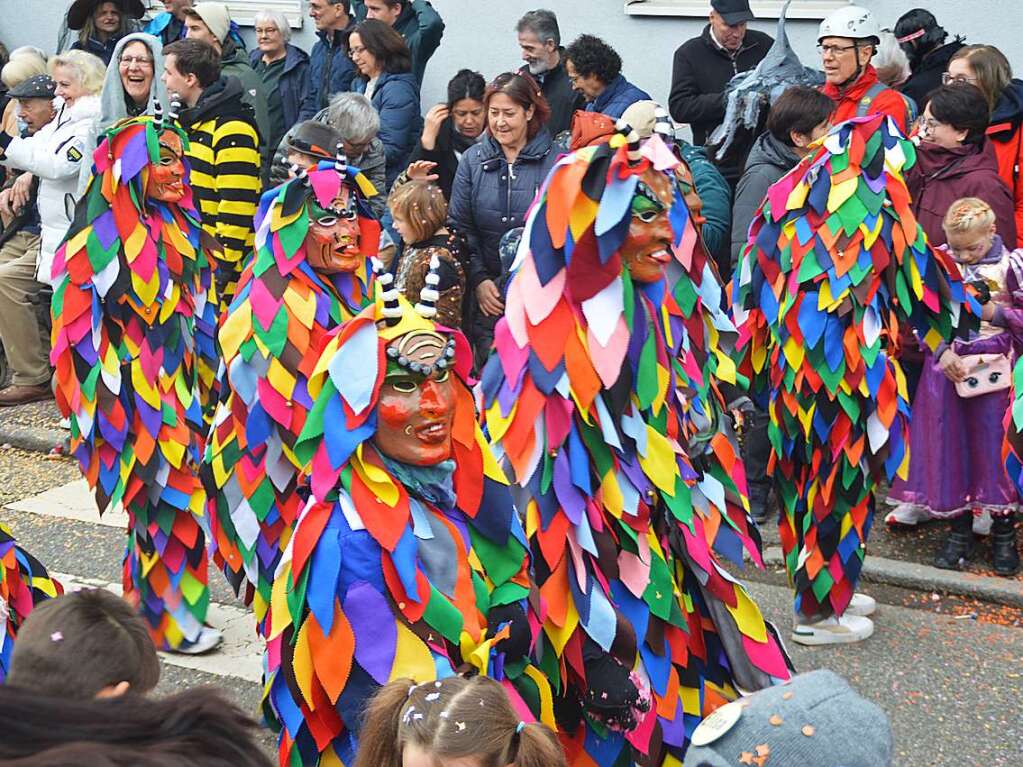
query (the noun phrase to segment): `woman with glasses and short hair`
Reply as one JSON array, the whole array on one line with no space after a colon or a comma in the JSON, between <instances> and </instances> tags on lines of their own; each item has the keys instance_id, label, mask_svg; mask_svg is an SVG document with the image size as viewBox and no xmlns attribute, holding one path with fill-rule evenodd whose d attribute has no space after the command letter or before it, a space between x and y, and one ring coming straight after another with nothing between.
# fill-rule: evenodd
<instances>
[{"instance_id":1,"label":"woman with glasses and short hair","mask_svg":"<svg viewBox=\"0 0 1023 767\"><path fill-rule=\"evenodd\" d=\"M257 48L249 53L251 66L263 81L268 98L268 107L270 126L269 147L276 148L286 131L298 123L302 104L308 89L309 55L291 43L291 29L285 16L281 11L261 10L256 13L254 21Z\"/></svg>"},{"instance_id":2,"label":"woman with glasses and short hair","mask_svg":"<svg viewBox=\"0 0 1023 767\"><path fill-rule=\"evenodd\" d=\"M1009 61L998 48L988 45L970 45L962 48L953 56L943 77L943 83L967 82L977 86L984 94L992 112L986 134L998 159L999 174L1013 195L1017 236L1015 247L1023 247L1023 179L1020 172L1023 167L1023 81L1014 78Z\"/></svg>"}]
</instances>

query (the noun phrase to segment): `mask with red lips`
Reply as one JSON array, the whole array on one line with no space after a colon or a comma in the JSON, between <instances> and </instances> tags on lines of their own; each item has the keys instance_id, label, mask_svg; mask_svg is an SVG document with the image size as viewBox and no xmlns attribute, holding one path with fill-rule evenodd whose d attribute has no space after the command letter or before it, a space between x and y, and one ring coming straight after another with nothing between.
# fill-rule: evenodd
<instances>
[{"instance_id":1,"label":"mask with red lips","mask_svg":"<svg viewBox=\"0 0 1023 767\"><path fill-rule=\"evenodd\" d=\"M150 166L145 192L149 199L170 203L178 202L184 197L185 191L183 180L184 175L183 150L181 139L177 133L167 130L159 136L159 146L160 154L158 162Z\"/></svg>"},{"instance_id":2,"label":"mask with red lips","mask_svg":"<svg viewBox=\"0 0 1023 767\"><path fill-rule=\"evenodd\" d=\"M330 209L322 209L313 198L309 203L310 224L305 240L306 257L311 266L318 272L326 274L355 271L366 258L360 251L360 232L354 198L350 189L343 186Z\"/></svg>"},{"instance_id":3,"label":"mask with red lips","mask_svg":"<svg viewBox=\"0 0 1023 767\"><path fill-rule=\"evenodd\" d=\"M621 246L620 255L633 280L644 283L655 282L661 279L672 256L673 235L669 215L673 199L673 184L666 174L648 168L641 176L632 200L631 211L632 218L628 234Z\"/></svg>"}]
</instances>

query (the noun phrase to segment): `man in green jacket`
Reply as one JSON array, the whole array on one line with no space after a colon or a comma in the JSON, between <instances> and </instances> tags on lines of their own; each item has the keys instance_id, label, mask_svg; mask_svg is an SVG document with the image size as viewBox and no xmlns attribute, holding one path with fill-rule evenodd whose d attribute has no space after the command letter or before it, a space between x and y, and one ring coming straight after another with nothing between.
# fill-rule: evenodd
<instances>
[{"instance_id":1,"label":"man in green jacket","mask_svg":"<svg viewBox=\"0 0 1023 767\"><path fill-rule=\"evenodd\" d=\"M369 18L377 19L391 25L405 40L411 53L412 71L421 87L427 62L439 46L445 26L441 17L427 0L354 0L353 8L358 19Z\"/></svg>"},{"instance_id":2,"label":"man in green jacket","mask_svg":"<svg viewBox=\"0 0 1023 767\"><path fill-rule=\"evenodd\" d=\"M228 7L223 2L200 2L185 11L186 37L210 44L221 56L221 76L237 78L242 86L242 101L253 107L260 136L260 154L265 161L272 155L273 147L268 146L271 135L267 94L261 78L253 69L247 56L231 36L231 21Z\"/></svg>"}]
</instances>

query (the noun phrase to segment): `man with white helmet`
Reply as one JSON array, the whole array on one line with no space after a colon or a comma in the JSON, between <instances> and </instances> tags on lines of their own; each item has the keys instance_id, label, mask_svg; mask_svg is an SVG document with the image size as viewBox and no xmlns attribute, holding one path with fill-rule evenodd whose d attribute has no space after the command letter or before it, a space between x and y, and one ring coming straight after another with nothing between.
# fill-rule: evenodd
<instances>
[{"instance_id":1,"label":"man with white helmet","mask_svg":"<svg viewBox=\"0 0 1023 767\"><path fill-rule=\"evenodd\" d=\"M879 81L874 67L870 64L880 41L880 28L872 13L865 8L852 5L840 8L822 21L819 29L818 44L826 80L823 90L837 105L831 122L836 123L855 117L882 113L893 117L903 131L907 131L910 120L910 110L903 96Z\"/></svg>"}]
</instances>

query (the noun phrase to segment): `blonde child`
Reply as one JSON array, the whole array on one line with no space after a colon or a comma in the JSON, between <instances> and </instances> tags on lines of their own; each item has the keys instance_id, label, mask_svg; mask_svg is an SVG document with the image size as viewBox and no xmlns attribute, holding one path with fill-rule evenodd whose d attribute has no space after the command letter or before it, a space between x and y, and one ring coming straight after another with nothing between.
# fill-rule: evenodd
<instances>
[{"instance_id":1,"label":"blonde child","mask_svg":"<svg viewBox=\"0 0 1023 767\"><path fill-rule=\"evenodd\" d=\"M417 302L434 258L438 260L438 284L432 287L438 292L436 322L450 328L461 328L466 280L465 264L467 255L462 239L446 227L447 203L440 188L426 178L413 178L403 182L407 176L403 174L392 190L388 202L393 220L393 226L405 244L395 270L395 283L398 290L413 304Z\"/></svg>"},{"instance_id":2,"label":"blonde child","mask_svg":"<svg viewBox=\"0 0 1023 767\"><path fill-rule=\"evenodd\" d=\"M1010 401L1011 365L1023 345L1023 249L1009 252L996 232L996 218L991 206L978 198L962 198L952 203L942 223L948 243L943 247L957 262L967 283L971 283L981 294L984 321L975 337L939 348L935 356L927 355L913 406L908 479L894 482L888 496L889 503L898 504L885 521L907 524L929 518L950 520L950 534L933 561L936 567L961 570L974 551L973 514L991 514L992 564L998 575L1012 575L1019 571L1019 556L1015 548L1015 515L1020 499L1003 465L1001 451L1004 434L1003 419Z\"/></svg>"},{"instance_id":3,"label":"blonde child","mask_svg":"<svg viewBox=\"0 0 1023 767\"><path fill-rule=\"evenodd\" d=\"M554 733L543 724L522 722L500 683L486 677L466 678L455 676L417 686L411 679L397 680L381 688L368 704L354 767L521 767L567 767L566 757Z\"/></svg>"}]
</instances>

